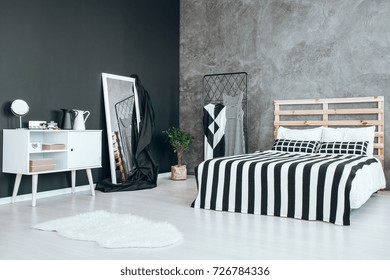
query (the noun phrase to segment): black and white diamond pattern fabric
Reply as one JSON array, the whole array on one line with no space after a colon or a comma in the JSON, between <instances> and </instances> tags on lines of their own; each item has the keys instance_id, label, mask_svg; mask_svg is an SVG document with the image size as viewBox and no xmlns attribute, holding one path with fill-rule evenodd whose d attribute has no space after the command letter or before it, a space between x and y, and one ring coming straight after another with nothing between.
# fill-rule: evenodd
<instances>
[{"instance_id":1,"label":"black and white diamond pattern fabric","mask_svg":"<svg viewBox=\"0 0 390 280\"><path fill-rule=\"evenodd\" d=\"M336 154L348 154L363 155L367 155L368 141L363 141L365 142L322 142L320 148L319 152L321 153Z\"/></svg>"},{"instance_id":2,"label":"black and white diamond pattern fabric","mask_svg":"<svg viewBox=\"0 0 390 280\"><path fill-rule=\"evenodd\" d=\"M291 152L316 153L320 145L320 141L304 141L296 140L280 139L276 139L273 145L272 150L278 151Z\"/></svg>"},{"instance_id":3,"label":"black and white diamond pattern fabric","mask_svg":"<svg viewBox=\"0 0 390 280\"><path fill-rule=\"evenodd\" d=\"M205 160L223 156L225 155L225 136L226 114L226 107L222 104L213 104L211 103L204 106L203 111L204 142L204 158Z\"/></svg>"}]
</instances>

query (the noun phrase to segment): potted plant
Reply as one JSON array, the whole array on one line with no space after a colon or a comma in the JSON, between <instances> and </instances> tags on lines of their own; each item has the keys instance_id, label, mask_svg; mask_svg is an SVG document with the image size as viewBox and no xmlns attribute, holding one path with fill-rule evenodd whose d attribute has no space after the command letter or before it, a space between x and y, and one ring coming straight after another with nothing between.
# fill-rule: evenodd
<instances>
[{"instance_id":1,"label":"potted plant","mask_svg":"<svg viewBox=\"0 0 390 280\"><path fill-rule=\"evenodd\" d=\"M173 147L173 151L177 154L177 165L171 166L171 180L185 180L187 176L187 172L186 165L182 165L182 157L184 153L188 150L193 138L191 134L179 128L172 127L162 133L165 134L167 142Z\"/></svg>"}]
</instances>

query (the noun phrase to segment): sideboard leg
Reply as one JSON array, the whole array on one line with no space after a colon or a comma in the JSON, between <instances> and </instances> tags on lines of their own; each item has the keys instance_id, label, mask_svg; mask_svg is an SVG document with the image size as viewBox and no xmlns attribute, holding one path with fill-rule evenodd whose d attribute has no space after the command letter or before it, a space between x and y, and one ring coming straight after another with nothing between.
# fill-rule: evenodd
<instances>
[{"instance_id":1,"label":"sideboard leg","mask_svg":"<svg viewBox=\"0 0 390 280\"><path fill-rule=\"evenodd\" d=\"M93 181L91 169L86 169L86 171L90 187L92 196L96 195L95 194L94 186Z\"/></svg>"},{"instance_id":2,"label":"sideboard leg","mask_svg":"<svg viewBox=\"0 0 390 280\"><path fill-rule=\"evenodd\" d=\"M22 176L22 174L17 174L15 179L13 191L11 203L14 203L15 202L18 191L20 184Z\"/></svg>"},{"instance_id":3,"label":"sideboard leg","mask_svg":"<svg viewBox=\"0 0 390 280\"><path fill-rule=\"evenodd\" d=\"M75 193L76 179L76 170L71 170L71 186L72 188L71 191L73 195Z\"/></svg>"},{"instance_id":4,"label":"sideboard leg","mask_svg":"<svg viewBox=\"0 0 390 280\"><path fill-rule=\"evenodd\" d=\"M35 207L36 205L37 186L38 184L38 174L33 174L32 177L32 207Z\"/></svg>"}]
</instances>

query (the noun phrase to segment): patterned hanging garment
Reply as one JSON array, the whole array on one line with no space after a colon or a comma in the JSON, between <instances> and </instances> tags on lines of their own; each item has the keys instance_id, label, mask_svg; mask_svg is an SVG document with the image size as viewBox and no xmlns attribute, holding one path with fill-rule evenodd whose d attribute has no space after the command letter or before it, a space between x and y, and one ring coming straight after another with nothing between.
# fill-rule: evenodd
<instances>
[{"instance_id":1,"label":"patterned hanging garment","mask_svg":"<svg viewBox=\"0 0 390 280\"><path fill-rule=\"evenodd\" d=\"M220 104L211 104L211 103L204 106L203 111L204 142L204 160L211 159L216 157L220 157L225 155L225 136L226 114L226 110L224 105Z\"/></svg>"}]
</instances>

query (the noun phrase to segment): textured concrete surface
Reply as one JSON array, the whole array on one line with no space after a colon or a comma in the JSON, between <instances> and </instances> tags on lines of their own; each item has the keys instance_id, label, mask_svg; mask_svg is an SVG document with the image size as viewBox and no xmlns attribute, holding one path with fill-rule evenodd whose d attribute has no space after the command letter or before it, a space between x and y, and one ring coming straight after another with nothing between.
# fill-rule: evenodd
<instances>
[{"instance_id":1,"label":"textured concrete surface","mask_svg":"<svg viewBox=\"0 0 390 280\"><path fill-rule=\"evenodd\" d=\"M248 72L249 130L249 151L269 149L273 141L273 100L281 99L345 97L385 95L386 107L390 108L390 1L384 0L328 0L301 0L181 0L180 41L180 125L194 134L195 140L186 158L190 169L202 160L203 139L201 122L202 94L202 78L204 74L244 71ZM390 179L390 160L388 151L386 158L387 164L386 173ZM390 131L388 114L385 119L387 136ZM389 137L385 138L385 148L390 151Z\"/></svg>"}]
</instances>

